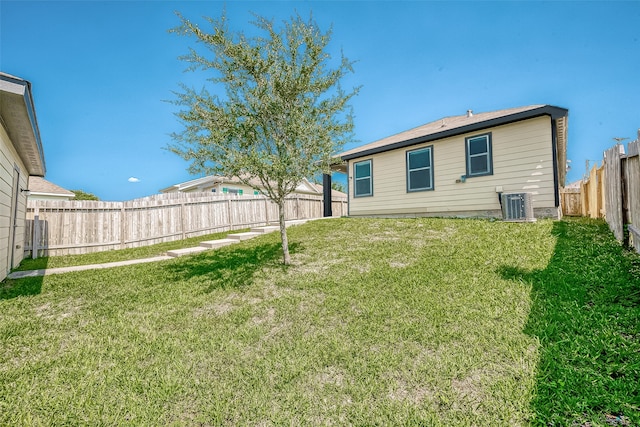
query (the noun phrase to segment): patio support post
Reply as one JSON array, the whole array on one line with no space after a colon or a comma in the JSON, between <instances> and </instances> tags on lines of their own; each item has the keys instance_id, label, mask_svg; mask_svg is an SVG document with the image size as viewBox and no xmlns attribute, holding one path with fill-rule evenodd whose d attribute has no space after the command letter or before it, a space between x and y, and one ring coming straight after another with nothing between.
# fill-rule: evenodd
<instances>
[{"instance_id":1,"label":"patio support post","mask_svg":"<svg viewBox=\"0 0 640 427\"><path fill-rule=\"evenodd\" d=\"M323 217L332 217L332 203L331 190L332 180L330 174L323 174L323 199L324 205L323 203L324 208Z\"/></svg>"}]
</instances>

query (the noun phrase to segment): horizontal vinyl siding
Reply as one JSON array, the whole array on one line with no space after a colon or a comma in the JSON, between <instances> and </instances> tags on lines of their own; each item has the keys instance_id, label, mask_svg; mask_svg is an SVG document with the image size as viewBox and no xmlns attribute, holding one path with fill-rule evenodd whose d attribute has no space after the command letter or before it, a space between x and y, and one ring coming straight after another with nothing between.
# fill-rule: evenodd
<instances>
[{"instance_id":1,"label":"horizontal vinyl siding","mask_svg":"<svg viewBox=\"0 0 640 427\"><path fill-rule=\"evenodd\" d=\"M9 138L4 126L0 125L0 280L4 280L10 267L8 260L9 250L9 236L12 228L10 222L11 212L12 188L14 169L14 165L17 165L20 170L20 179L19 184L20 188L27 188L27 174L26 169ZM18 216L16 234L16 239L13 246L20 246L14 252L14 265L17 265L23 258L24 237L25 229L26 195L20 194L18 202Z\"/></svg>"},{"instance_id":2,"label":"horizontal vinyl siding","mask_svg":"<svg viewBox=\"0 0 640 427\"><path fill-rule=\"evenodd\" d=\"M373 181L373 197L354 198L351 192L350 215L403 214L431 214L472 211L487 211L500 209L496 186L502 186L504 192L533 192L533 208L549 208L555 205L551 135L551 119L545 116L468 134L352 160L350 164L350 179L352 183L352 166L354 162L372 159ZM429 146L433 144L434 190L406 193L406 151ZM492 136L493 175L467 178L465 183L456 183L466 172L465 137L485 134L490 132Z\"/></svg>"}]
</instances>

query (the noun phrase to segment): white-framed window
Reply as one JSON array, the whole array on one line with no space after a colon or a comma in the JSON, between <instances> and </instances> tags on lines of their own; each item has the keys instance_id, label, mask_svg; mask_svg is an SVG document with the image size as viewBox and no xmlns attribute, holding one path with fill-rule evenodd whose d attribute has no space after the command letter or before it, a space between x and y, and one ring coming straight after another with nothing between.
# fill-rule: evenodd
<instances>
[{"instance_id":1,"label":"white-framed window","mask_svg":"<svg viewBox=\"0 0 640 427\"><path fill-rule=\"evenodd\" d=\"M492 160L492 148L491 133L469 137L465 139L466 159L466 177L489 175L493 175Z\"/></svg>"},{"instance_id":2,"label":"white-framed window","mask_svg":"<svg viewBox=\"0 0 640 427\"><path fill-rule=\"evenodd\" d=\"M407 176L407 192L433 190L434 188L433 161L433 146L422 148L406 152Z\"/></svg>"},{"instance_id":3,"label":"white-framed window","mask_svg":"<svg viewBox=\"0 0 640 427\"><path fill-rule=\"evenodd\" d=\"M360 197L371 196L373 195L372 176L372 160L367 160L355 163L354 164L354 197Z\"/></svg>"}]
</instances>

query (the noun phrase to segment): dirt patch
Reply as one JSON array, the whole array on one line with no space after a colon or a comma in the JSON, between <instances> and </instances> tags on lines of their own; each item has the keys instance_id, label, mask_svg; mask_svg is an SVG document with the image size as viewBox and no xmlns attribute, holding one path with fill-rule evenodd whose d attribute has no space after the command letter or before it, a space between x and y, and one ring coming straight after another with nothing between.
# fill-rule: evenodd
<instances>
[{"instance_id":1,"label":"dirt patch","mask_svg":"<svg viewBox=\"0 0 640 427\"><path fill-rule=\"evenodd\" d=\"M411 263L404 262L398 261L391 261L390 260L389 265L391 268L403 268L407 267L411 265Z\"/></svg>"},{"instance_id":2,"label":"dirt patch","mask_svg":"<svg viewBox=\"0 0 640 427\"><path fill-rule=\"evenodd\" d=\"M410 384L404 379L397 379L393 387L389 392L387 396L390 400L408 403L418 406L422 405L426 402L434 402L436 394L432 388L425 384Z\"/></svg>"},{"instance_id":3,"label":"dirt patch","mask_svg":"<svg viewBox=\"0 0 640 427\"><path fill-rule=\"evenodd\" d=\"M485 395L481 383L482 377L482 373L478 371L472 371L470 375L461 379L452 379L451 386L452 388L463 400L480 403Z\"/></svg>"},{"instance_id":4,"label":"dirt patch","mask_svg":"<svg viewBox=\"0 0 640 427\"><path fill-rule=\"evenodd\" d=\"M345 372L341 368L330 366L325 368L321 371L317 373L313 379L314 383L321 387L324 387L329 385L339 387L343 387L345 383Z\"/></svg>"},{"instance_id":5,"label":"dirt patch","mask_svg":"<svg viewBox=\"0 0 640 427\"><path fill-rule=\"evenodd\" d=\"M275 317L275 313L276 313L275 309L271 307L272 308L269 308L265 314L259 316L255 316L250 319L253 324L260 325L267 323L273 323Z\"/></svg>"},{"instance_id":6,"label":"dirt patch","mask_svg":"<svg viewBox=\"0 0 640 427\"><path fill-rule=\"evenodd\" d=\"M54 304L48 302L40 306L34 308L34 315L43 319L61 321L71 317L80 311L85 304L84 299L71 297Z\"/></svg>"}]
</instances>

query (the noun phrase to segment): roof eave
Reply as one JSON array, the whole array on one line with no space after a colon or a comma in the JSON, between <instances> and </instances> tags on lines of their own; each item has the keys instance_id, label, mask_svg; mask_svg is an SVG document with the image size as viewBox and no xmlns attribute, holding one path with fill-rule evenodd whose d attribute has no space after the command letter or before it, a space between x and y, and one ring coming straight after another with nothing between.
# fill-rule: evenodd
<instances>
[{"instance_id":1,"label":"roof eave","mask_svg":"<svg viewBox=\"0 0 640 427\"><path fill-rule=\"evenodd\" d=\"M31 84L27 81L4 73L0 73L0 90L2 94L0 101L0 115L15 148L30 175L43 177L46 172L44 153L35 111L31 88Z\"/></svg>"},{"instance_id":2,"label":"roof eave","mask_svg":"<svg viewBox=\"0 0 640 427\"><path fill-rule=\"evenodd\" d=\"M340 158L344 161L380 153L410 146L477 131L493 127L512 123L537 117L547 115L554 119L568 116L568 110L563 108L547 105L538 108L491 119L427 135L406 140L342 156Z\"/></svg>"}]
</instances>

